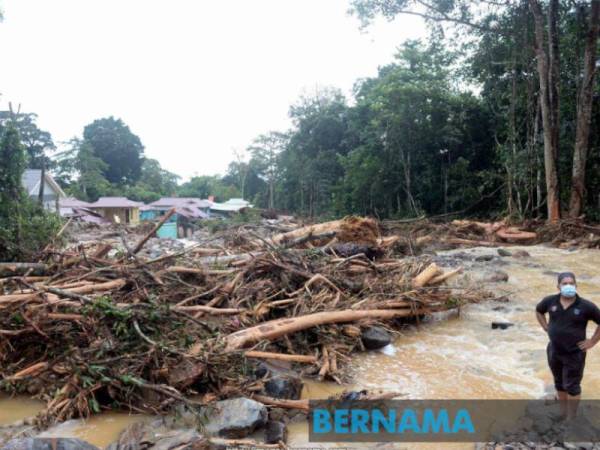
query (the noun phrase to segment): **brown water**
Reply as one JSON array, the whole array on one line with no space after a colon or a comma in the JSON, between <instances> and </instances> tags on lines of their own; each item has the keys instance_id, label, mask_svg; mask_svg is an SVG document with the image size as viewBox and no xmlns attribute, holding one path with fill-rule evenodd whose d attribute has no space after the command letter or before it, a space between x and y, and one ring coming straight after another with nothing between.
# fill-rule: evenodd
<instances>
[{"instance_id":1,"label":"brown water","mask_svg":"<svg viewBox=\"0 0 600 450\"><path fill-rule=\"evenodd\" d=\"M511 264L496 267L510 274L509 282L499 286L509 294L510 303L488 302L463 308L460 315L450 314L435 318L426 324L404 331L394 344L379 351L355 355L351 367L357 382L352 386L341 387L334 384L307 382L304 392L305 398L322 398L344 389L376 388L403 392L410 399L434 399L537 398L542 396L551 385L551 377L546 365L545 350L547 338L535 319L534 306L544 296L556 292L556 275L544 272L570 270L577 274L579 294L600 304L600 250L579 250L575 252L537 246L523 248L533 256L525 259L503 258ZM132 422L143 420L141 416L107 413L85 421L70 421L50 431L54 435L79 437L99 446L104 446L115 440L119 433ZM32 415L41 408L40 404L23 398L13 399L0 398L0 426ZM584 398L600 398L600 345L588 354L582 389ZM289 430L289 445L294 446L317 447L308 442L306 422L290 424ZM458 449L474 447L466 444L395 444L373 445L378 448ZM508 321L517 324L507 330L491 330L491 321ZM474 255L495 253L495 249L479 248L465 251ZM470 277L475 273L471 271L464 276ZM345 447L342 443L333 447Z\"/></svg>"}]
</instances>

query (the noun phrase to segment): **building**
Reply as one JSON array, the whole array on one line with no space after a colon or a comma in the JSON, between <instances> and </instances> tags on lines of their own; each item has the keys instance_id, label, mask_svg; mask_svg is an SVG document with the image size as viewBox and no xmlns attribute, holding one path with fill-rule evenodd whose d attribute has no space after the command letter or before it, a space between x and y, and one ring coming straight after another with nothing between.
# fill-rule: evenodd
<instances>
[{"instance_id":1,"label":"building","mask_svg":"<svg viewBox=\"0 0 600 450\"><path fill-rule=\"evenodd\" d=\"M210 208L211 212L219 213L225 215L240 212L247 208L251 208L254 206L249 202L240 198L232 198L225 202L221 203L211 202Z\"/></svg>"},{"instance_id":2,"label":"building","mask_svg":"<svg viewBox=\"0 0 600 450\"><path fill-rule=\"evenodd\" d=\"M160 212L159 215L162 215L170 209L174 207L178 209L187 211L187 215L193 218L208 218L212 201L190 197L164 197L147 205Z\"/></svg>"},{"instance_id":3,"label":"building","mask_svg":"<svg viewBox=\"0 0 600 450\"><path fill-rule=\"evenodd\" d=\"M45 172L44 177L44 181L43 204L44 208L59 213L59 200L67 196L49 173ZM22 185L28 196L32 199L37 201L39 197L40 186L42 179L42 171L38 169L26 169L23 174L21 179Z\"/></svg>"},{"instance_id":4,"label":"building","mask_svg":"<svg viewBox=\"0 0 600 450\"><path fill-rule=\"evenodd\" d=\"M97 212L105 218L114 223L129 224L138 224L140 220L140 207L144 206L143 203L132 201L124 197L101 197L95 202L90 204L91 209Z\"/></svg>"},{"instance_id":5,"label":"building","mask_svg":"<svg viewBox=\"0 0 600 450\"><path fill-rule=\"evenodd\" d=\"M182 238L191 236L195 227L194 222L201 219L206 219L210 217L210 213L209 208L212 202L198 198L182 197L165 197L146 205L142 212L142 220L150 220L161 217L170 209L175 208L175 212L163 226L158 230L157 234L159 237Z\"/></svg>"},{"instance_id":6,"label":"building","mask_svg":"<svg viewBox=\"0 0 600 450\"><path fill-rule=\"evenodd\" d=\"M72 197L66 197L59 200L59 212L62 217L70 218L89 223L104 224L108 224L111 222L102 216L97 212L92 209L92 204Z\"/></svg>"}]
</instances>

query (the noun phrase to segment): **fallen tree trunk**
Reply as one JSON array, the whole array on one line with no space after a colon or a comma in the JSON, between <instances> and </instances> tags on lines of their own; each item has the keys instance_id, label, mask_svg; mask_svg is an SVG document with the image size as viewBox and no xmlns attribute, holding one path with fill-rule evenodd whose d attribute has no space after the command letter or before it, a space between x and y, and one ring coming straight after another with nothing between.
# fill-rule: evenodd
<instances>
[{"instance_id":1,"label":"fallen tree trunk","mask_svg":"<svg viewBox=\"0 0 600 450\"><path fill-rule=\"evenodd\" d=\"M422 287L426 285L430 280L439 275L443 271L434 263L432 263L428 266L420 273L414 278L412 283L414 288Z\"/></svg>"},{"instance_id":2,"label":"fallen tree trunk","mask_svg":"<svg viewBox=\"0 0 600 450\"><path fill-rule=\"evenodd\" d=\"M57 300L63 294L62 290L47 286L39 286L40 291L22 294L10 294L0 296L0 303L9 303L30 300L35 298L44 293L49 292L48 299ZM118 279L107 282L94 284L72 288L73 289L64 290L64 293L71 294L87 294L99 292L103 292L121 288L126 284L126 281L122 279Z\"/></svg>"},{"instance_id":3,"label":"fallen tree trunk","mask_svg":"<svg viewBox=\"0 0 600 450\"><path fill-rule=\"evenodd\" d=\"M312 235L320 235L328 233L334 233L329 236L333 236L338 230L343 221L344 220L336 220L334 221L326 222L307 226L291 231L273 236L271 240L275 245L280 245L287 242L296 241Z\"/></svg>"},{"instance_id":4,"label":"fallen tree trunk","mask_svg":"<svg viewBox=\"0 0 600 450\"><path fill-rule=\"evenodd\" d=\"M452 271L447 272L437 276L431 279L428 284L433 285L438 284L444 281L449 279L463 271L463 267L462 266Z\"/></svg>"},{"instance_id":5,"label":"fallen tree trunk","mask_svg":"<svg viewBox=\"0 0 600 450\"><path fill-rule=\"evenodd\" d=\"M397 317L406 317L426 313L426 309L420 309L416 311L405 309L397 310L347 310L328 312L321 312L293 318L278 319L270 321L264 322L256 326L235 332L225 337L226 341L226 351L233 351L242 348L246 345L252 343L262 340L273 340L283 336L309 328L321 325L334 323L351 322L366 318L383 319L389 319Z\"/></svg>"},{"instance_id":6,"label":"fallen tree trunk","mask_svg":"<svg viewBox=\"0 0 600 450\"><path fill-rule=\"evenodd\" d=\"M497 236L509 242L517 242L528 241L536 239L537 234L533 232L522 231L514 227L508 227L510 228L501 229L496 232Z\"/></svg>"},{"instance_id":7,"label":"fallen tree trunk","mask_svg":"<svg viewBox=\"0 0 600 450\"><path fill-rule=\"evenodd\" d=\"M248 358L271 359L286 361L306 363L317 363L318 359L314 356L308 355L286 354L270 352L254 351L245 351L244 356Z\"/></svg>"},{"instance_id":8,"label":"fallen tree trunk","mask_svg":"<svg viewBox=\"0 0 600 450\"><path fill-rule=\"evenodd\" d=\"M29 275L45 275L48 269L48 265L41 263L35 263L17 262L12 263L0 263L0 277L7 277L25 274L30 271Z\"/></svg>"},{"instance_id":9,"label":"fallen tree trunk","mask_svg":"<svg viewBox=\"0 0 600 450\"><path fill-rule=\"evenodd\" d=\"M252 398L264 404L283 408L292 409L299 409L305 411L309 410L309 399L297 400L280 399L258 394L253 394Z\"/></svg>"}]
</instances>

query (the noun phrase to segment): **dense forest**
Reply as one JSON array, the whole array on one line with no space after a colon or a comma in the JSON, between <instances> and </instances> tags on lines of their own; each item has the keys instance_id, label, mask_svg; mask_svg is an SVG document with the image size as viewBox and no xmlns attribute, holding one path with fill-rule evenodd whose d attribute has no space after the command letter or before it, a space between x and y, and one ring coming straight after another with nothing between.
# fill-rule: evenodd
<instances>
[{"instance_id":1,"label":"dense forest","mask_svg":"<svg viewBox=\"0 0 600 450\"><path fill-rule=\"evenodd\" d=\"M81 137L72 139L67 150L57 151L50 135L37 127L35 114L3 114L0 118L0 131L10 119L19 132L29 165L51 171L69 194L92 201L103 195L125 195L134 200L151 201L165 195L226 198L241 196L259 206L315 217L361 214L384 218L447 215L509 216L513 219L579 217L600 221L600 97L598 93L598 37L600 18L600 0L584 1L493 0L476 2L465 0L351 0L349 13L358 16L366 27L377 17L393 18L402 14L418 15L428 22L429 38L422 41L408 41L399 46L395 59L380 67L376 77L357 80L350 99L332 86L299 99L289 110L292 128L261 134L231 162L225 176L195 176L182 184L178 176L161 168L159 162L145 157L142 141L119 118L102 118L86 126Z\"/></svg>"}]
</instances>

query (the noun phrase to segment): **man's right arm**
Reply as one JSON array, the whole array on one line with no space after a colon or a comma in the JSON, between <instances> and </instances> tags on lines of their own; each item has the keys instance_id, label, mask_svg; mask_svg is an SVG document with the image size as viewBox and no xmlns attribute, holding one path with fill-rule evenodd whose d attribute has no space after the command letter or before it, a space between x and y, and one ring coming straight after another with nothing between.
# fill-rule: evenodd
<instances>
[{"instance_id":1,"label":"man's right arm","mask_svg":"<svg viewBox=\"0 0 600 450\"><path fill-rule=\"evenodd\" d=\"M536 316L539 323L546 332L548 331L548 325L545 314L543 314L539 312L536 311Z\"/></svg>"},{"instance_id":2,"label":"man's right arm","mask_svg":"<svg viewBox=\"0 0 600 450\"><path fill-rule=\"evenodd\" d=\"M548 324L545 315L548 309L548 302L549 302L548 298L545 298L537 304L536 309L536 315L538 322L541 326L547 333L548 330Z\"/></svg>"}]
</instances>

